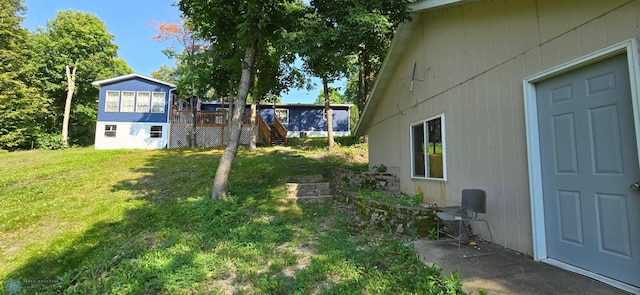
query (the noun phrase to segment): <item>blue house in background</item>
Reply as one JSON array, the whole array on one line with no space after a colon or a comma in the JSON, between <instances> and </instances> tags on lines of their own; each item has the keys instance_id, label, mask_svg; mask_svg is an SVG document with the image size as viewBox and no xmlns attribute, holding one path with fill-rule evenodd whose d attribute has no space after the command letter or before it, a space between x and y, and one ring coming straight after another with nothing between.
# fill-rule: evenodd
<instances>
[{"instance_id":1,"label":"blue house in background","mask_svg":"<svg viewBox=\"0 0 640 295\"><path fill-rule=\"evenodd\" d=\"M274 114L287 130L287 137L324 137L328 136L328 131L324 105L318 104L269 104L267 105L259 105L258 112L264 121L269 125L274 125ZM350 113L352 104L331 104L332 118L334 136L350 136ZM223 105L215 102L205 102L200 106L203 111L211 111L223 109L228 109L228 104Z\"/></svg>"},{"instance_id":2,"label":"blue house in background","mask_svg":"<svg viewBox=\"0 0 640 295\"><path fill-rule=\"evenodd\" d=\"M138 74L134 73L108 79L93 82L92 85L100 87L95 142L95 149L157 149L167 147L169 135L169 118L171 97L176 85Z\"/></svg>"},{"instance_id":3,"label":"blue house in background","mask_svg":"<svg viewBox=\"0 0 640 295\"><path fill-rule=\"evenodd\" d=\"M228 113L229 105L216 102L201 102L193 106L185 100L178 99L174 91L175 85L143 75L135 73L93 82L92 85L100 87L95 142L95 149L150 149L195 147L223 147L229 142ZM326 114L323 105L315 104L270 104L268 105L247 105L243 119L240 140L240 144L248 145L253 137L260 143L268 145L286 143L286 139L292 137L328 137ZM334 136L350 136L350 104L336 104L331 106L333 115L333 128ZM255 110L256 122L251 122L252 114Z\"/></svg>"}]
</instances>

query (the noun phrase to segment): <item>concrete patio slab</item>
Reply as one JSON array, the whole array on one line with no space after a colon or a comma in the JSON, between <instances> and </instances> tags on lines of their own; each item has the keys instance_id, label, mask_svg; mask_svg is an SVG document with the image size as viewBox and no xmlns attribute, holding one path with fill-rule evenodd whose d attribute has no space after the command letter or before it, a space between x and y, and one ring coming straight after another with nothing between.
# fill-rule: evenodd
<instances>
[{"instance_id":1,"label":"concrete patio slab","mask_svg":"<svg viewBox=\"0 0 640 295\"><path fill-rule=\"evenodd\" d=\"M462 253L467 255L485 253L496 253L493 255L459 258L457 244L452 240L444 240L434 241L426 239L421 239L414 242L414 247L423 263L430 265L434 264L443 269L446 276L457 270L462 277L463 290L469 294L479 294L481 289L491 295L500 294L602 294L631 294L624 291L583 276L543 263L534 261L529 257L490 243L479 242L476 247L465 244L462 248Z\"/></svg>"}]
</instances>

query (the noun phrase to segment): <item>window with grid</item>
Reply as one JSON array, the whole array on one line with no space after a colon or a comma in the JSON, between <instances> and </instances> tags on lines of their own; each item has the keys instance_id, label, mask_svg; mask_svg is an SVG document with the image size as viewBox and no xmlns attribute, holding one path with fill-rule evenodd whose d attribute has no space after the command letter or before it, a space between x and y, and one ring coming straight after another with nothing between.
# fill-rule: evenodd
<instances>
[{"instance_id":1,"label":"window with grid","mask_svg":"<svg viewBox=\"0 0 640 295\"><path fill-rule=\"evenodd\" d=\"M289 124L289 110L287 109L275 109L275 116L279 119L282 124Z\"/></svg>"},{"instance_id":2,"label":"window with grid","mask_svg":"<svg viewBox=\"0 0 640 295\"><path fill-rule=\"evenodd\" d=\"M142 113L146 113L149 112L150 108L150 95L151 95L149 91L139 91L137 92L136 101L136 112Z\"/></svg>"},{"instance_id":3,"label":"window with grid","mask_svg":"<svg viewBox=\"0 0 640 295\"><path fill-rule=\"evenodd\" d=\"M120 94L119 91L107 91L106 93L105 106L105 112L118 112L119 110L119 98Z\"/></svg>"},{"instance_id":4,"label":"window with grid","mask_svg":"<svg viewBox=\"0 0 640 295\"><path fill-rule=\"evenodd\" d=\"M154 113L164 113L165 109L165 93L163 92L153 92L152 99L152 108L151 112Z\"/></svg>"},{"instance_id":5,"label":"window with grid","mask_svg":"<svg viewBox=\"0 0 640 295\"><path fill-rule=\"evenodd\" d=\"M162 126L151 126L150 135L151 138L162 138Z\"/></svg>"},{"instance_id":6,"label":"window with grid","mask_svg":"<svg viewBox=\"0 0 640 295\"><path fill-rule=\"evenodd\" d=\"M120 111L123 112L134 112L135 102L135 92L131 91L122 91L121 100L121 104Z\"/></svg>"},{"instance_id":7,"label":"window with grid","mask_svg":"<svg viewBox=\"0 0 640 295\"><path fill-rule=\"evenodd\" d=\"M116 125L105 125L105 131L104 133L105 137L116 137Z\"/></svg>"}]
</instances>

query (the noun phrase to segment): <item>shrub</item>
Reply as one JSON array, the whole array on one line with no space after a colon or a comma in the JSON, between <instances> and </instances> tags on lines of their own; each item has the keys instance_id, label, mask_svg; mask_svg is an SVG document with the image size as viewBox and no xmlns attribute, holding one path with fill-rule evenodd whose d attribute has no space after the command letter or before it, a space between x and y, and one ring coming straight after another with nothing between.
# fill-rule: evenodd
<instances>
[{"instance_id":1,"label":"shrub","mask_svg":"<svg viewBox=\"0 0 640 295\"><path fill-rule=\"evenodd\" d=\"M380 174L385 173L387 172L387 168L384 164L380 164L372 167L375 172Z\"/></svg>"},{"instance_id":2,"label":"shrub","mask_svg":"<svg viewBox=\"0 0 640 295\"><path fill-rule=\"evenodd\" d=\"M58 134L48 134L44 133L39 135L36 141L36 144L37 148L47 150L56 150L64 148L64 144L62 138L62 136Z\"/></svg>"}]
</instances>

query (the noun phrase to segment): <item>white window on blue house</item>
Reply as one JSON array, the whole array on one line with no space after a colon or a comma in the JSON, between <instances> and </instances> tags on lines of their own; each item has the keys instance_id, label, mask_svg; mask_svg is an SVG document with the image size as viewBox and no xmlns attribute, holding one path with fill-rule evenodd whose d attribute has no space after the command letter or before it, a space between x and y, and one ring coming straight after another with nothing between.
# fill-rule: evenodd
<instances>
[{"instance_id":1,"label":"white window on blue house","mask_svg":"<svg viewBox=\"0 0 640 295\"><path fill-rule=\"evenodd\" d=\"M444 115L440 115L415 124L411 126L411 149L412 177L416 178L437 179L445 179L446 173L446 166L444 132Z\"/></svg>"},{"instance_id":2,"label":"white window on blue house","mask_svg":"<svg viewBox=\"0 0 640 295\"><path fill-rule=\"evenodd\" d=\"M134 112L135 102L135 92L131 91L122 91L120 112Z\"/></svg>"},{"instance_id":3,"label":"white window on blue house","mask_svg":"<svg viewBox=\"0 0 640 295\"><path fill-rule=\"evenodd\" d=\"M137 92L136 101L136 112L142 113L146 113L149 112L150 108L150 97L151 93L148 91L139 91Z\"/></svg>"},{"instance_id":4,"label":"white window on blue house","mask_svg":"<svg viewBox=\"0 0 640 295\"><path fill-rule=\"evenodd\" d=\"M105 112L118 112L119 110L119 103L120 97L119 99L120 94L119 91L106 91L105 108Z\"/></svg>"},{"instance_id":5,"label":"white window on blue house","mask_svg":"<svg viewBox=\"0 0 640 295\"><path fill-rule=\"evenodd\" d=\"M152 108L151 112L154 113L164 113L165 109L165 93L163 92L153 92L152 101Z\"/></svg>"},{"instance_id":6,"label":"white window on blue house","mask_svg":"<svg viewBox=\"0 0 640 295\"><path fill-rule=\"evenodd\" d=\"M105 134L104 132L105 137L116 137L116 125L105 125Z\"/></svg>"},{"instance_id":7,"label":"white window on blue house","mask_svg":"<svg viewBox=\"0 0 640 295\"><path fill-rule=\"evenodd\" d=\"M162 126L151 126L150 135L151 138L162 138Z\"/></svg>"},{"instance_id":8,"label":"white window on blue house","mask_svg":"<svg viewBox=\"0 0 640 295\"><path fill-rule=\"evenodd\" d=\"M289 110L287 109L275 109L275 115L282 124L289 124Z\"/></svg>"},{"instance_id":9,"label":"white window on blue house","mask_svg":"<svg viewBox=\"0 0 640 295\"><path fill-rule=\"evenodd\" d=\"M218 124L227 124L225 123L229 122L229 117L230 115L229 108L223 108L220 107L216 108L216 111L220 112L224 115L220 116L215 116L215 123Z\"/></svg>"}]
</instances>

